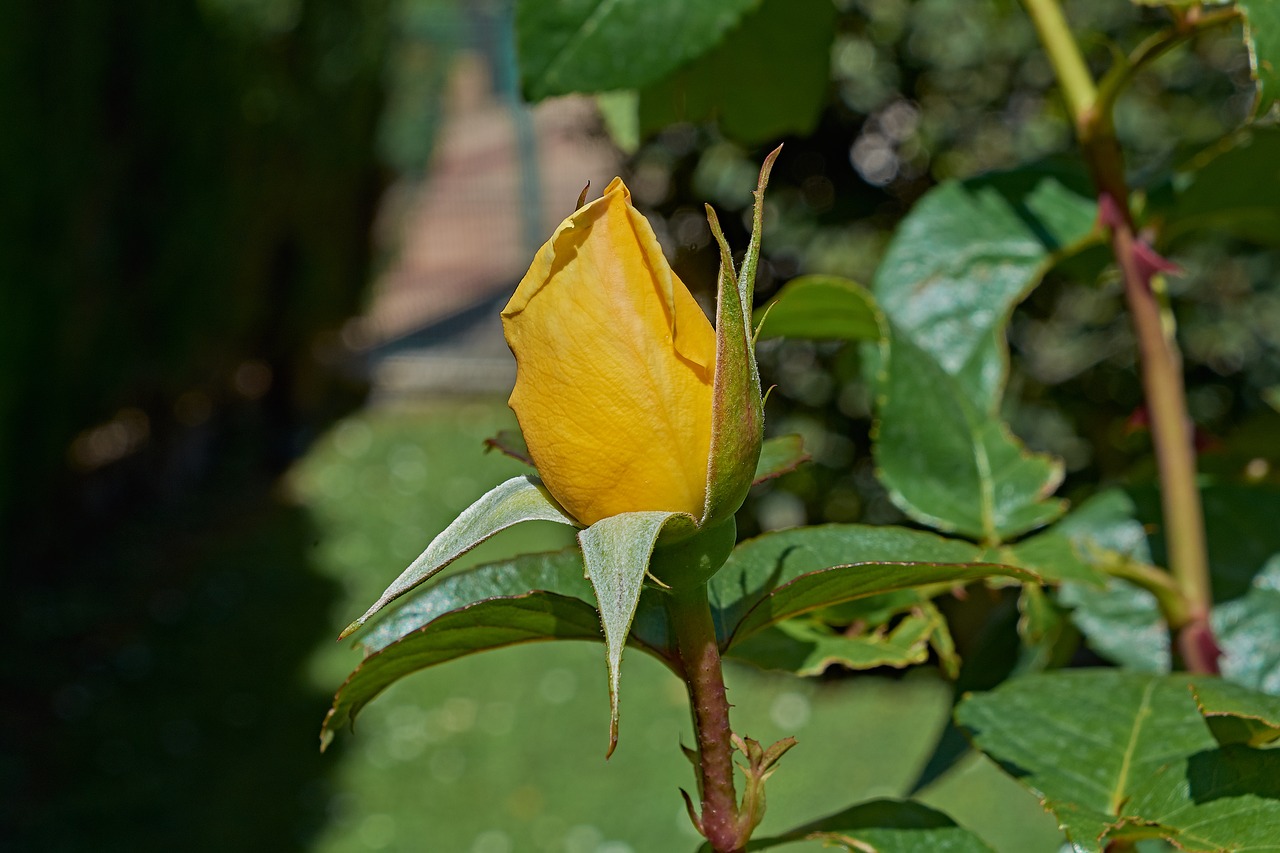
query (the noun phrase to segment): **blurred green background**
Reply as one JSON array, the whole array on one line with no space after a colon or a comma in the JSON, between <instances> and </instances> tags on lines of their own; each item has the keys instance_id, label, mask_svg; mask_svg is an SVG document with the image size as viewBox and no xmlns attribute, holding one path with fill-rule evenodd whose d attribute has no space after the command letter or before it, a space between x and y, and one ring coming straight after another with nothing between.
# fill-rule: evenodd
<instances>
[{"instance_id":1,"label":"blurred green background","mask_svg":"<svg viewBox=\"0 0 1280 853\"><path fill-rule=\"evenodd\" d=\"M414 246L379 236L429 174L448 108L447 84L459 57L482 63L516 130L522 187L537 184L527 108L514 102L509 4L432 0L139 0L129 3L17 1L0 30L0 100L9 119L0 148L0 548L7 652L0 663L0 849L47 851L256 850L638 853L695 847L676 787L694 781L676 745L689 729L681 686L648 658L627 657L620 751L605 763L607 701L599 647L568 645L520 647L451 664L394 687L323 757L316 736L330 695L360 655L331 639L466 505L517 467L482 450L482 439L514 424L501 393L387 391L378 381L378 348L351 332L351 318L377 309L373 283ZM934 182L1070 152L1071 139L1031 30L1013 1L840 0L822 113L812 134L789 137L772 186L761 300L798 272L831 272L868 280L895 222ZM772 782L766 832L878 795L904 796L947 720L951 688L928 668L798 681L733 667L728 674L737 728L762 741L796 733L801 743ZM1015 315L1009 418L1024 439L1067 460L1066 495L1081 497L1103 482L1149 475L1145 437L1130 424L1140 393L1116 284L1089 258L1058 272ZM1280 297L1274 251L1203 240L1178 255L1187 275L1174 280L1194 416L1222 465L1274 454L1276 414L1260 401L1280 380ZM792 342L762 347L771 432L802 431L815 462L751 498L739 524L744 534L807 522L900 520L872 476L867 393L855 350ZM734 245L746 243L742 217L765 145L739 144L713 125L676 124L642 140L621 167L692 289L707 293L715 268L700 202L716 203ZM1248 106L1247 70L1236 32L1207 37L1153 67L1121 109L1121 129L1138 180L1172 166L1240 121ZM1006 853L1056 850L1058 834L1033 799L990 765L969 760L923 795ZM1159 13L1105 0L1066 4L1100 66L1112 45L1132 46ZM567 544L563 531L530 527L493 539L466 562Z\"/></svg>"}]
</instances>

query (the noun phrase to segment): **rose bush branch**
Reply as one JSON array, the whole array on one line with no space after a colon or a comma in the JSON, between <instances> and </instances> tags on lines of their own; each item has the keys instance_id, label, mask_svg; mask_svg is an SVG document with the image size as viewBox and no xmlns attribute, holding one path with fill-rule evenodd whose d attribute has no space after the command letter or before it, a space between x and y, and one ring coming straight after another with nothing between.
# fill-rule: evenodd
<instances>
[{"instance_id":1,"label":"rose bush branch","mask_svg":"<svg viewBox=\"0 0 1280 853\"><path fill-rule=\"evenodd\" d=\"M1212 599L1203 514L1196 477L1195 451L1186 403L1181 356L1172 333L1166 331L1152 280L1166 265L1137 234L1129 206L1130 193L1112 116L1117 88L1129 74L1112 74L1101 97L1057 0L1023 0L1059 80L1083 154L1098 193L1101 224L1110 231L1111 248L1123 278L1126 301L1139 346L1143 385L1159 475L1165 538L1169 556L1169 567L1186 602L1186 623L1175 632L1185 667L1195 672L1217 672L1218 651L1208 622ZM1151 47L1146 62L1160 52Z\"/></svg>"}]
</instances>

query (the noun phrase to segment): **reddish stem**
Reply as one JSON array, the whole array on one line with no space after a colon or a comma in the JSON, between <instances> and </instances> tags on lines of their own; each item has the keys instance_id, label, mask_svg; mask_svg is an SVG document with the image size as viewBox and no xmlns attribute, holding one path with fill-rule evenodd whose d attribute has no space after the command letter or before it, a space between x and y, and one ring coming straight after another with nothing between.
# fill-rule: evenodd
<instances>
[{"instance_id":1,"label":"reddish stem","mask_svg":"<svg viewBox=\"0 0 1280 853\"><path fill-rule=\"evenodd\" d=\"M705 584L698 584L690 588L673 590L667 598L668 608L676 635L680 659L689 694L698 750L699 787L701 798L701 830L717 853L737 853L747 840L741 838L734 778L729 710L718 647Z\"/></svg>"}]
</instances>

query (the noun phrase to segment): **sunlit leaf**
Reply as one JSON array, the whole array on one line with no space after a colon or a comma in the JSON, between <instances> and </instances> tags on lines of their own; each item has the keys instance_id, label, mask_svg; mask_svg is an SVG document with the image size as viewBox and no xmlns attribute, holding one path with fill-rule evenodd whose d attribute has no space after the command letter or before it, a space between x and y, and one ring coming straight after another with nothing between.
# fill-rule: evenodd
<instances>
[{"instance_id":1,"label":"sunlit leaf","mask_svg":"<svg viewBox=\"0 0 1280 853\"><path fill-rule=\"evenodd\" d=\"M895 503L913 518L940 530L959 533L984 541L997 542L1048 523L1061 514L1066 505L1049 497L1062 479L1062 464L1056 459L1028 451L999 418L977 407L960 382L909 338L892 333L876 424L876 457L881 478Z\"/></svg>"},{"instance_id":2,"label":"sunlit leaf","mask_svg":"<svg viewBox=\"0 0 1280 853\"><path fill-rule=\"evenodd\" d=\"M1002 391L1007 361L1004 329L1013 306L1032 289L1055 260L1087 243L1094 235L1096 206L1079 177L1033 168L962 182L943 183L924 196L900 225L875 276L872 290L881 310L894 325L895 333L910 340L948 375L958 378L960 391L979 411L994 414Z\"/></svg>"},{"instance_id":3,"label":"sunlit leaf","mask_svg":"<svg viewBox=\"0 0 1280 853\"><path fill-rule=\"evenodd\" d=\"M711 580L710 595L722 644L730 646L782 620L838 603L922 585L931 585L940 593L951 587L994 575L1037 581L1035 574L1017 568L974 563L980 549L971 543L947 539L926 532L888 526L828 525L766 534L738 545L723 569Z\"/></svg>"},{"instance_id":4,"label":"sunlit leaf","mask_svg":"<svg viewBox=\"0 0 1280 853\"><path fill-rule=\"evenodd\" d=\"M1062 503L1048 499L1063 476L1059 461L1029 451L1009 431L997 412L1006 374L1005 328L1010 312L1056 260L1094 239L1095 204L1056 174L1032 169L968 182L943 184L928 193L902 222L876 275L873 292L890 325L889 355L882 367L876 450L881 476L895 503L914 518L929 525L996 543L1047 523L1062 512Z\"/></svg>"},{"instance_id":5,"label":"sunlit leaf","mask_svg":"<svg viewBox=\"0 0 1280 853\"><path fill-rule=\"evenodd\" d=\"M972 695L960 704L955 715L975 743L1039 798L1079 850L1100 853L1109 841L1165 837L1187 851L1280 851L1280 752L1217 744L1188 689L1188 675L1166 676L1107 670L1069 670L1014 679L988 693Z\"/></svg>"}]
</instances>

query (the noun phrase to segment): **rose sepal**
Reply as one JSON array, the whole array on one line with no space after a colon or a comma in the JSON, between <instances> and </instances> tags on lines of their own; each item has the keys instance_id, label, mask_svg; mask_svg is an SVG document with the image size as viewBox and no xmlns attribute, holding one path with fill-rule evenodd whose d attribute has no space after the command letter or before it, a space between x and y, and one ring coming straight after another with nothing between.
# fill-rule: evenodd
<instances>
[{"instance_id":1,"label":"rose sepal","mask_svg":"<svg viewBox=\"0 0 1280 853\"><path fill-rule=\"evenodd\" d=\"M706 499L699 528L711 528L733 516L744 501L755 477L763 439L763 399L754 349L754 335L750 324L764 213L764 194L773 164L780 151L780 146L767 156L761 168L754 202L752 235L740 271L735 270L732 254L713 210L707 206L708 223L720 250L716 321L716 362L713 386L712 431L707 471Z\"/></svg>"}]
</instances>

